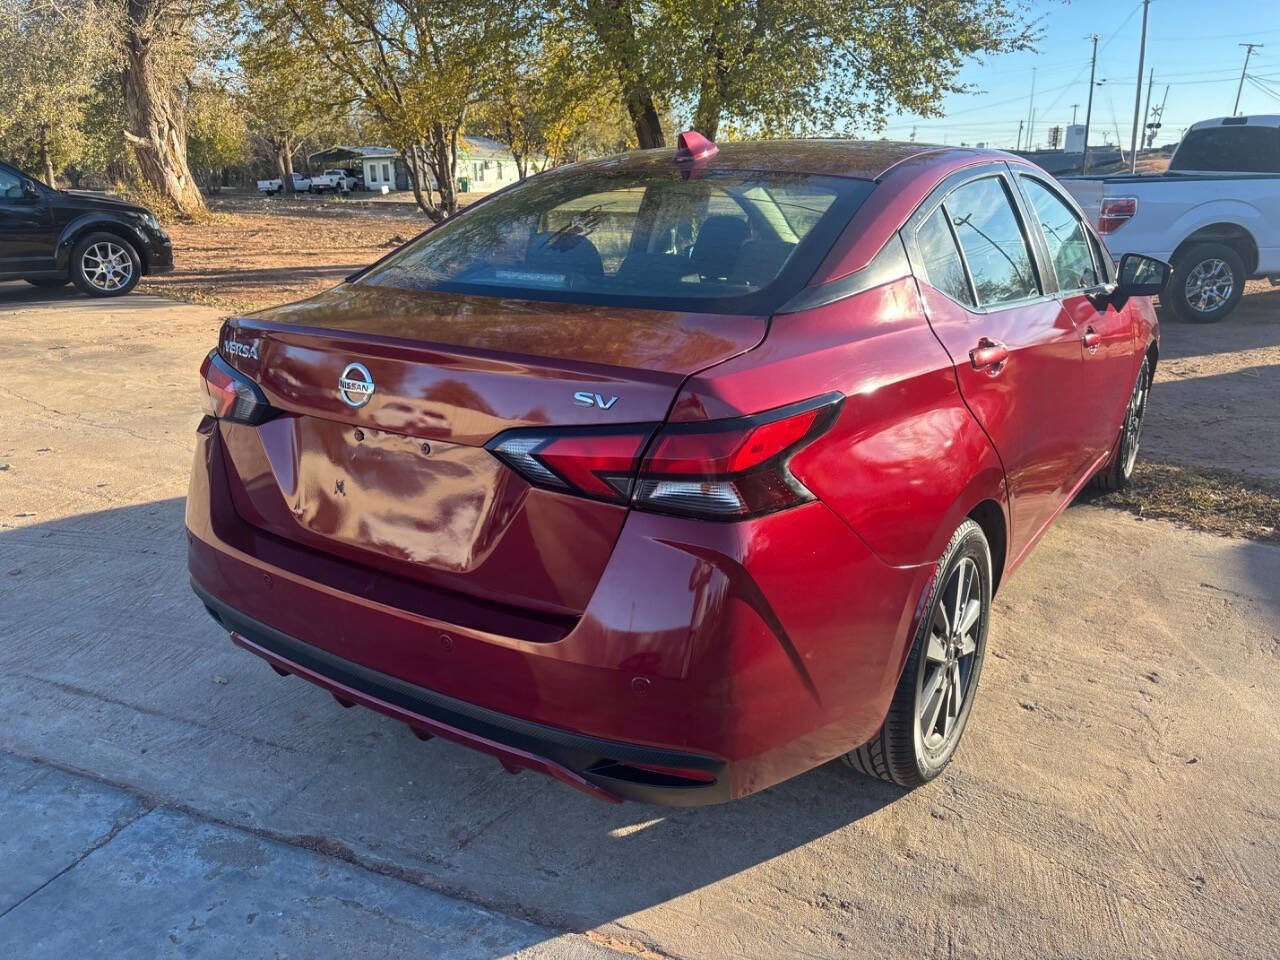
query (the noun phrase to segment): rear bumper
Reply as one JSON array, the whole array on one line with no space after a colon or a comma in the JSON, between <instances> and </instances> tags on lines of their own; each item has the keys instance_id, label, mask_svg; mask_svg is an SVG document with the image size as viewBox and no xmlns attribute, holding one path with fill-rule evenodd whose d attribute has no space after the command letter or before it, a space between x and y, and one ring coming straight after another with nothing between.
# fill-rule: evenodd
<instances>
[{"instance_id":1,"label":"rear bumper","mask_svg":"<svg viewBox=\"0 0 1280 960\"><path fill-rule=\"evenodd\" d=\"M279 673L296 675L330 691L343 706L359 704L407 723L420 737L439 736L496 757L510 773L530 768L609 803L624 799L676 805L716 803L729 799L723 761L702 755L661 750L590 737L514 718L433 692L329 654L238 612L193 582L193 589L216 621L230 631L234 643L269 662ZM662 783L659 775L646 782L625 779L628 764L701 772L709 780L705 783Z\"/></svg>"},{"instance_id":2,"label":"rear bumper","mask_svg":"<svg viewBox=\"0 0 1280 960\"><path fill-rule=\"evenodd\" d=\"M895 568L884 564L820 502L738 525L698 522L631 513L582 615L549 638L497 629L500 620L450 616L440 590L269 535L238 517L230 491L218 423L208 419L201 425L187 507L189 570L196 593L243 648L334 693L342 701L360 703L431 733L497 756L509 768L535 769L598 797L681 805L715 803L755 792L838 756L873 736L884 719L932 567Z\"/></svg>"}]
</instances>

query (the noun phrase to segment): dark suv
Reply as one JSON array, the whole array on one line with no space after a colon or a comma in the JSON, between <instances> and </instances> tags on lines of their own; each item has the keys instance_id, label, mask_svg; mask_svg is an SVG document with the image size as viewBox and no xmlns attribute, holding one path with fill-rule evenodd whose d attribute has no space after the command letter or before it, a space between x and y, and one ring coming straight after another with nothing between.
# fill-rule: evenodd
<instances>
[{"instance_id":1,"label":"dark suv","mask_svg":"<svg viewBox=\"0 0 1280 960\"><path fill-rule=\"evenodd\" d=\"M52 189L6 164L0 162L0 281L23 279L38 287L57 288L73 281L80 290L92 296L119 296L133 290L142 275L166 272L173 269L171 241L151 211L119 200Z\"/></svg>"}]
</instances>

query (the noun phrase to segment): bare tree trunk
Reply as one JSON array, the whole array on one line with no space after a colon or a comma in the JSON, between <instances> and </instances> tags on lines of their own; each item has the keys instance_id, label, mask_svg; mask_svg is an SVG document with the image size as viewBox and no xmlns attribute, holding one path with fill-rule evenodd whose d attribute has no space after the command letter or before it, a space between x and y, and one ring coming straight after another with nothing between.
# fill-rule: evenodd
<instances>
[{"instance_id":1,"label":"bare tree trunk","mask_svg":"<svg viewBox=\"0 0 1280 960\"><path fill-rule=\"evenodd\" d=\"M642 149L665 147L665 139L661 126L660 119L648 90L640 89L627 98L626 106L636 131L638 146Z\"/></svg>"},{"instance_id":2,"label":"bare tree trunk","mask_svg":"<svg viewBox=\"0 0 1280 960\"><path fill-rule=\"evenodd\" d=\"M411 186L418 207L434 222L439 222L445 219L445 212L434 202L429 183L423 183L429 166L423 162L422 151L420 145L412 144L402 149L401 154L407 168Z\"/></svg>"},{"instance_id":3,"label":"bare tree trunk","mask_svg":"<svg viewBox=\"0 0 1280 960\"><path fill-rule=\"evenodd\" d=\"M47 135L42 131L40 143L40 155L46 182L50 187L56 188L54 170L48 146Z\"/></svg>"},{"instance_id":4,"label":"bare tree trunk","mask_svg":"<svg viewBox=\"0 0 1280 960\"><path fill-rule=\"evenodd\" d=\"M442 124L433 124L432 135L433 171L437 180L440 197L440 205L446 218L457 212L458 202L456 177L459 127L461 123L453 124L447 132Z\"/></svg>"},{"instance_id":5,"label":"bare tree trunk","mask_svg":"<svg viewBox=\"0 0 1280 960\"><path fill-rule=\"evenodd\" d=\"M295 194L295 189L293 175L294 174L292 158L293 146L290 138L286 135L282 142L281 158L282 174L282 192L289 194Z\"/></svg>"},{"instance_id":6,"label":"bare tree trunk","mask_svg":"<svg viewBox=\"0 0 1280 960\"><path fill-rule=\"evenodd\" d=\"M634 126L639 147L643 149L665 147L665 140L658 115L640 58L629 51L618 58L616 69L625 106ZM615 50L631 51L635 46L636 28L629 0L596 0L585 5L584 11L587 22L600 40Z\"/></svg>"},{"instance_id":7,"label":"bare tree trunk","mask_svg":"<svg viewBox=\"0 0 1280 960\"><path fill-rule=\"evenodd\" d=\"M157 0L127 0L122 87L128 127L125 132L143 178L181 213L190 216L204 213L208 209L187 164L185 122L180 106L156 75L151 54L152 31Z\"/></svg>"},{"instance_id":8,"label":"bare tree trunk","mask_svg":"<svg viewBox=\"0 0 1280 960\"><path fill-rule=\"evenodd\" d=\"M722 109L723 98L721 85L719 79L708 77L702 83L693 119L693 127L708 139L714 141L717 135Z\"/></svg>"}]
</instances>

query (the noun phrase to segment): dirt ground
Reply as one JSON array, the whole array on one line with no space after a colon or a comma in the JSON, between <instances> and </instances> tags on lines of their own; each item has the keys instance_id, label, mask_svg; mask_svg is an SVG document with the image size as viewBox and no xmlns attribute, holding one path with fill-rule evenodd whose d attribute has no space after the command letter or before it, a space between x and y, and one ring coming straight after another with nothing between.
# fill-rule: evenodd
<instances>
[{"instance_id":1,"label":"dirt ground","mask_svg":"<svg viewBox=\"0 0 1280 960\"><path fill-rule=\"evenodd\" d=\"M440 741L420 744L405 727L363 710L343 710L318 688L276 674L229 643L186 586L182 509L199 406L195 369L216 334L221 311L135 295L109 304L1 284L0 329L7 353L0 397L0 820L0 956L116 956L124 935L140 954L204 957L390 955L587 957L596 946L655 958L902 957L1274 958L1280 935L1280 671L1280 547L1198 532L1088 504L1071 507L998 596L982 683L965 741L939 781L907 794L830 764L743 801L705 810L603 805L531 773L510 778L490 759ZM1190 459L1204 449L1245 462L1249 437L1274 435L1276 399L1243 392L1272 369L1278 324L1232 318L1211 334L1174 324L1165 331L1171 374L1153 400L1151 447ZM1164 422L1220 403L1199 382L1231 383L1233 410L1258 412L1249 430L1202 448ZM96 835L79 811L92 795L115 811ZM1276 475L1280 446L1256 444L1249 469ZM49 803L29 799L43 782Z\"/></svg>"},{"instance_id":2,"label":"dirt ground","mask_svg":"<svg viewBox=\"0 0 1280 960\"><path fill-rule=\"evenodd\" d=\"M429 220L411 203L339 198L329 195L300 194L293 197L228 194L209 198L212 220L204 223L165 223L174 243L176 268L171 274L147 278L142 289L171 298L245 311L305 298L336 284L347 275L377 259L431 225ZM463 194L463 206L471 198Z\"/></svg>"}]
</instances>

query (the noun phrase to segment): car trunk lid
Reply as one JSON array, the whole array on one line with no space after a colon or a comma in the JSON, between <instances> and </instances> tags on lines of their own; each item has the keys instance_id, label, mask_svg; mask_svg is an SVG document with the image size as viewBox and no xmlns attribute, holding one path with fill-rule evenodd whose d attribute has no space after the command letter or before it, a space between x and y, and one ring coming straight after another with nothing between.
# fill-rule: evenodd
<instances>
[{"instance_id":1,"label":"car trunk lid","mask_svg":"<svg viewBox=\"0 0 1280 960\"><path fill-rule=\"evenodd\" d=\"M483 447L506 429L533 426L602 426L663 421L685 377L754 347L765 335L767 319L473 297L347 284L311 300L226 322L219 347L226 360L257 382L280 415L259 426L222 423L233 499L243 519L270 533L390 573L488 598L550 612L575 614L584 609L625 517L626 507L531 487Z\"/></svg>"}]
</instances>

